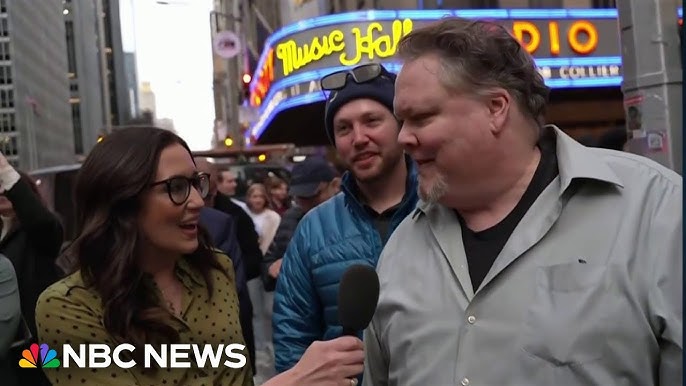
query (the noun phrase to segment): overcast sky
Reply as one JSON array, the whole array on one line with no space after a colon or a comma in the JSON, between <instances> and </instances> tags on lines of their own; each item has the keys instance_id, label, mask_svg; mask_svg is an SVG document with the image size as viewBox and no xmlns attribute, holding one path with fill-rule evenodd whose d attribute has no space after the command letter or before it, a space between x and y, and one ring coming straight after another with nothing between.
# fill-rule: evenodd
<instances>
[{"instance_id":1,"label":"overcast sky","mask_svg":"<svg viewBox=\"0 0 686 386\"><path fill-rule=\"evenodd\" d=\"M136 51L138 71L138 83L149 81L156 98L157 118L172 118L178 134L185 139L193 150L210 149L213 131L214 107L212 84L212 50L209 21L213 0L167 0L165 5L160 4L155 0L120 0L124 51Z\"/></svg>"}]
</instances>

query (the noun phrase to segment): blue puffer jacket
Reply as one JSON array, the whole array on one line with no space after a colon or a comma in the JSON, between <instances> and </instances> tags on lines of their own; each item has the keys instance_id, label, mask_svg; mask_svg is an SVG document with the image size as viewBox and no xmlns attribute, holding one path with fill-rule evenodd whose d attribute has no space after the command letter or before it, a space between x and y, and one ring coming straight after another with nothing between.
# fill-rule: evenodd
<instances>
[{"instance_id":1,"label":"blue puffer jacket","mask_svg":"<svg viewBox=\"0 0 686 386\"><path fill-rule=\"evenodd\" d=\"M366 264L375 267L385 242L374 228L373 220L353 194L355 182L349 172L343 176L342 192L309 212L300 222L284 256L276 287L273 311L273 334L276 370L282 373L295 365L312 342L319 340L329 340L341 336L342 330L338 322L337 299L340 278L348 267L355 264ZM413 211L417 202L417 178L415 165L408 156L406 160L409 172L406 184L406 193L399 208L392 218L387 237L407 215Z\"/></svg>"}]
</instances>

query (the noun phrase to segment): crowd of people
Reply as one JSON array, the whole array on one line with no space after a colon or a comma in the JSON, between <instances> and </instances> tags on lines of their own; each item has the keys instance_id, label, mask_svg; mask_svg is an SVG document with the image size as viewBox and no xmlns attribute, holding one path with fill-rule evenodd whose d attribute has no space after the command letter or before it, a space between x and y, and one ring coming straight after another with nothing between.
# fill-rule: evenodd
<instances>
[{"instance_id":1,"label":"crowd of people","mask_svg":"<svg viewBox=\"0 0 686 386\"><path fill-rule=\"evenodd\" d=\"M627 136L583 145L544 120L548 90L532 58L504 28L488 21L446 19L412 31L397 46L405 65L397 76L375 62L330 74L320 80L328 95L323 128L347 171L341 176L326 159L311 157L293 167L289 182L272 176L249 186L244 201L236 199L237 175L193 154L181 137L153 126L120 129L95 146L82 165L74 189L78 236L60 253L63 236L59 221L42 200L34 182L0 158L0 377L5 385L91 384L95 385L204 384L281 386L430 385L674 385L683 382L683 300L682 177L648 159L622 151ZM22 350L35 341L51 345L94 343L143 345L171 343L244 344L248 361L245 367L163 369L148 367L93 369L70 368L19 370L16 364ZM345 270L358 263L376 268L381 287L377 309L367 329L345 337L338 316L338 288ZM61 253L72 263L67 272L58 272L55 261Z\"/></svg>"}]
</instances>

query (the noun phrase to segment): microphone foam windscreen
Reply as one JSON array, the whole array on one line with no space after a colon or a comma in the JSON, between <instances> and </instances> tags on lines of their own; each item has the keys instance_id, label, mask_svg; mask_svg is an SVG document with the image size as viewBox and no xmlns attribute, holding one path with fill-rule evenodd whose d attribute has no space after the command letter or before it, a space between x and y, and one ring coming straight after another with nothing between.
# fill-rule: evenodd
<instances>
[{"instance_id":1,"label":"microphone foam windscreen","mask_svg":"<svg viewBox=\"0 0 686 386\"><path fill-rule=\"evenodd\" d=\"M346 270L341 279L339 288L338 299L338 308L339 322L345 331L360 331L365 329L370 322L375 312L379 296L380 286L378 277L374 268L367 265L353 265Z\"/></svg>"}]
</instances>

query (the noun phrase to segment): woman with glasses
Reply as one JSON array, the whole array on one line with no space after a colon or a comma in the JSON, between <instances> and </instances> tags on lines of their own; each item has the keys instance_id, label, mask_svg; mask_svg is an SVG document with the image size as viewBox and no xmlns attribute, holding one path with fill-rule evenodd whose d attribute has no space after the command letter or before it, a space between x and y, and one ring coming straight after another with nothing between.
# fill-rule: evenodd
<instances>
[{"instance_id":1,"label":"woman with glasses","mask_svg":"<svg viewBox=\"0 0 686 386\"><path fill-rule=\"evenodd\" d=\"M127 343L137 347L129 355L137 365L125 370L112 364L109 368L87 370L73 367L44 371L54 384L132 385L197 384L253 385L249 362L239 370L224 366L199 368L166 369L143 367L144 344L150 344L160 351L160 344L183 343L205 345L244 343L239 322L238 304L233 269L230 259L212 249L207 234L198 225L200 210L209 189L209 176L197 172L190 150L182 139L165 129L135 127L116 131L94 147L82 166L75 185L77 236L66 252L76 264L71 275L51 286L42 293L36 308L39 340L60 352L64 343L78 349L78 344L108 344L112 350L119 344ZM190 350L191 364L194 356Z\"/></svg>"}]
</instances>

